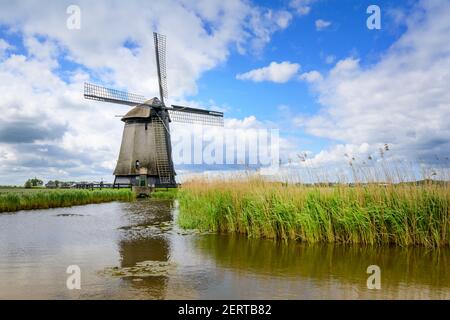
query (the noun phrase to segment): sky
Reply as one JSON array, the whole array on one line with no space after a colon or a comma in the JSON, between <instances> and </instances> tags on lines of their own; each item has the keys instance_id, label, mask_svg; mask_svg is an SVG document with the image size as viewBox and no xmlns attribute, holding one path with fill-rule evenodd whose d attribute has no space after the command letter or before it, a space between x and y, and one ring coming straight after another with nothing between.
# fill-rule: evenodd
<instances>
[{"instance_id":1,"label":"sky","mask_svg":"<svg viewBox=\"0 0 450 320\"><path fill-rule=\"evenodd\" d=\"M103 1L1 0L0 5L0 185L22 184L26 179L36 176L44 180L111 180L120 146L123 124L117 116L128 112L125 106L83 100L83 82L91 82L152 97L158 96L152 30L167 35L168 88L171 103L224 111L225 127L235 129L278 128L280 136L280 156L283 163L300 162L300 155L307 155L309 166L331 168L348 165L348 159L384 161L384 157L407 163L419 163L423 166L448 168L450 152L450 56L450 2L445 0L416 1L298 0L264 1L234 0ZM380 29L369 29L367 8L374 4L380 8ZM80 9L79 28L67 27L73 15L71 4ZM177 172L190 173L189 167L176 165ZM389 150L381 159L380 151L387 143ZM191 129L174 126L173 131Z\"/></svg>"}]
</instances>

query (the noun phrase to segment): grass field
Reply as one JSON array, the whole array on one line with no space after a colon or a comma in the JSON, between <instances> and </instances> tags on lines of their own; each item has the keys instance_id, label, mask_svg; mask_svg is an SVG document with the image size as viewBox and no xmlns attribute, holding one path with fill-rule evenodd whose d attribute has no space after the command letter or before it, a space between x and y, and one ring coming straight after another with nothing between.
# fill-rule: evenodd
<instances>
[{"instance_id":1,"label":"grass field","mask_svg":"<svg viewBox=\"0 0 450 320\"><path fill-rule=\"evenodd\" d=\"M189 229L198 229L202 231L229 232L245 234L251 237L262 237L287 240L292 239L308 242L328 242L374 244L441 246L449 245L450 235L450 190L448 185L427 184L387 185L371 184L351 186L342 184L330 187L288 185L265 181L260 178L249 178L245 180L194 180L184 184L178 195L181 210L177 220L181 227Z\"/></svg>"},{"instance_id":2,"label":"grass field","mask_svg":"<svg viewBox=\"0 0 450 320\"><path fill-rule=\"evenodd\" d=\"M20 210L43 209L98 203L113 201L131 201L135 199L135 195L130 189L110 190L112 189L94 190L55 189L47 189L39 188L35 189L15 188L0 188L0 212L12 212Z\"/></svg>"},{"instance_id":3,"label":"grass field","mask_svg":"<svg viewBox=\"0 0 450 320\"><path fill-rule=\"evenodd\" d=\"M45 191L51 191L50 189L40 188L42 187L36 188L32 188L14 187L0 187L0 195L7 193L31 193Z\"/></svg>"}]
</instances>

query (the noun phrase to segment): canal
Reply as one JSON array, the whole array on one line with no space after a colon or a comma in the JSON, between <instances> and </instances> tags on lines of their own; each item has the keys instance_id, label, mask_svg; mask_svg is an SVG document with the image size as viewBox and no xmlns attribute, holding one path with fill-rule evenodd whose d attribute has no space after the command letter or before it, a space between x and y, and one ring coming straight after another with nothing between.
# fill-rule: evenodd
<instances>
[{"instance_id":1,"label":"canal","mask_svg":"<svg viewBox=\"0 0 450 320\"><path fill-rule=\"evenodd\" d=\"M297 242L279 242L228 235L202 234L180 230L175 223L177 212L176 202L162 200L143 200L130 203L117 202L47 210L23 211L11 214L0 214L0 299L244 299L450 299L450 249L348 246L342 245L308 245ZM78 265L81 271L81 290L69 290L65 284L69 275L65 272L69 265ZM367 289L367 268L371 265L378 265L381 271L381 290Z\"/></svg>"}]
</instances>

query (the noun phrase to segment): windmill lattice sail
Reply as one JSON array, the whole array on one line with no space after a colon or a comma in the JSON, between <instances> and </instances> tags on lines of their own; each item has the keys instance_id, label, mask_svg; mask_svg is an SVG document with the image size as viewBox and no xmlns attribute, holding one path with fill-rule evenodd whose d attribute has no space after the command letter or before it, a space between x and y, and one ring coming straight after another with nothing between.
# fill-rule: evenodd
<instances>
[{"instance_id":1,"label":"windmill lattice sail","mask_svg":"<svg viewBox=\"0 0 450 320\"><path fill-rule=\"evenodd\" d=\"M86 99L107 102L127 105L130 106L135 106L139 104L143 104L147 100L144 96L114 89L107 88L89 83L84 83L84 96Z\"/></svg>"},{"instance_id":2,"label":"windmill lattice sail","mask_svg":"<svg viewBox=\"0 0 450 320\"><path fill-rule=\"evenodd\" d=\"M154 36L155 52L157 68L158 79L159 83L160 98L163 104L165 103L164 99L168 99L167 79L166 56L166 37L163 35L154 32L153 35Z\"/></svg>"},{"instance_id":3,"label":"windmill lattice sail","mask_svg":"<svg viewBox=\"0 0 450 320\"><path fill-rule=\"evenodd\" d=\"M224 126L223 113L215 111L211 111L178 106L172 106L172 109L168 109L170 116L171 121L183 123L194 124L200 124L212 126Z\"/></svg>"},{"instance_id":4,"label":"windmill lattice sail","mask_svg":"<svg viewBox=\"0 0 450 320\"><path fill-rule=\"evenodd\" d=\"M100 86L88 83L85 83L84 88L84 97L87 99L126 105L131 106L146 106L150 107L155 106L154 99L147 99L142 95L121 91ZM172 105L171 107L166 108L170 116L170 121L191 124L200 124L214 126L223 126L224 124L222 112L206 110L176 105Z\"/></svg>"}]
</instances>

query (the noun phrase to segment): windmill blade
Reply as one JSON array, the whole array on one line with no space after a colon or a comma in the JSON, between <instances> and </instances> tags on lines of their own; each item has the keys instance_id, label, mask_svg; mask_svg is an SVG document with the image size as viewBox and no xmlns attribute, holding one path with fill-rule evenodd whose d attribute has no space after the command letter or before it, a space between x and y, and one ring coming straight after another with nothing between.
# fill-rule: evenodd
<instances>
[{"instance_id":1,"label":"windmill blade","mask_svg":"<svg viewBox=\"0 0 450 320\"><path fill-rule=\"evenodd\" d=\"M166 36L153 32L154 39L155 51L157 70L159 85L160 99L164 106L164 98L168 99L167 79L166 60Z\"/></svg>"},{"instance_id":2,"label":"windmill blade","mask_svg":"<svg viewBox=\"0 0 450 320\"><path fill-rule=\"evenodd\" d=\"M171 109L168 109L169 114L172 121L177 122L195 124L201 124L213 126L224 126L223 113L221 112L213 111L201 109L179 106L173 105Z\"/></svg>"},{"instance_id":3,"label":"windmill blade","mask_svg":"<svg viewBox=\"0 0 450 320\"><path fill-rule=\"evenodd\" d=\"M126 92L108 88L88 83L84 83L84 96L86 99L113 103L126 105L131 106L135 106L139 104L144 104L145 101L147 101L145 97L141 95Z\"/></svg>"}]
</instances>

